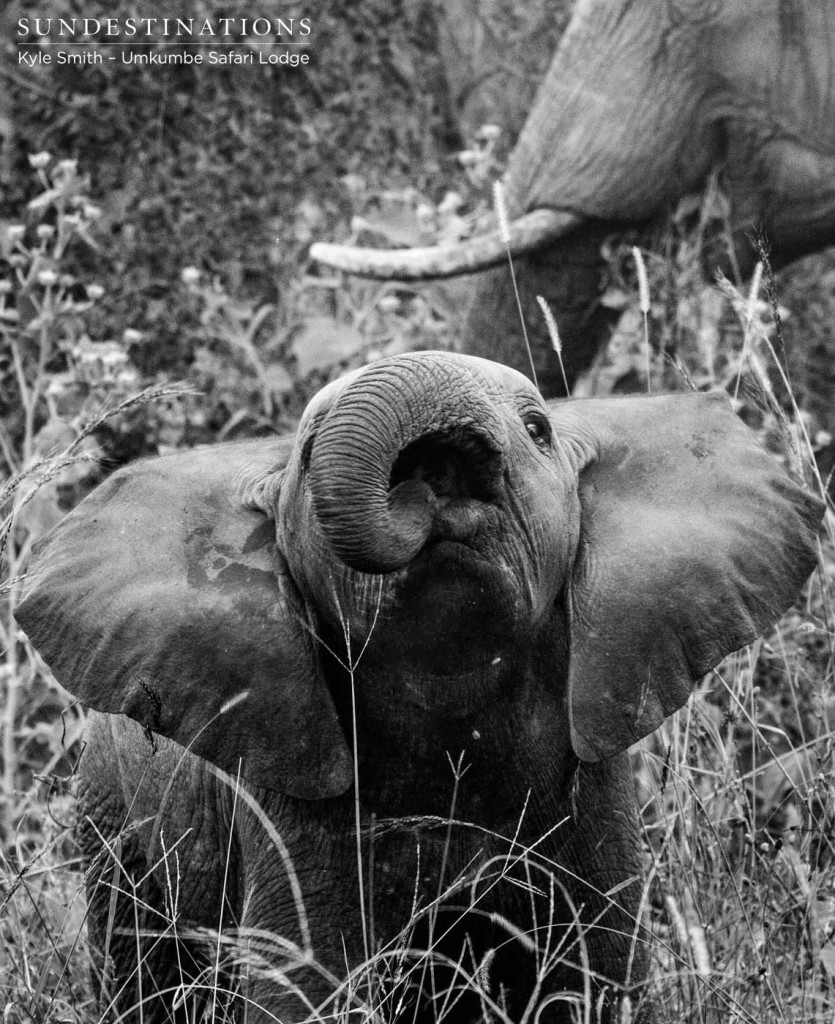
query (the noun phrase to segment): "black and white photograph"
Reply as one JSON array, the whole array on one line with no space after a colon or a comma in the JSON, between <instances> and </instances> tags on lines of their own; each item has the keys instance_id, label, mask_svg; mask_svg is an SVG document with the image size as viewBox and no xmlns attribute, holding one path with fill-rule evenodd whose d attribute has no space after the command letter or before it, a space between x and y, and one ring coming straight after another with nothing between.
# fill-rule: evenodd
<instances>
[{"instance_id":1,"label":"black and white photograph","mask_svg":"<svg viewBox=\"0 0 835 1024\"><path fill-rule=\"evenodd\" d=\"M5 0L0 15L0 1013L7 1024L828 1024L835 1013L835 2L827 0Z\"/></svg>"}]
</instances>

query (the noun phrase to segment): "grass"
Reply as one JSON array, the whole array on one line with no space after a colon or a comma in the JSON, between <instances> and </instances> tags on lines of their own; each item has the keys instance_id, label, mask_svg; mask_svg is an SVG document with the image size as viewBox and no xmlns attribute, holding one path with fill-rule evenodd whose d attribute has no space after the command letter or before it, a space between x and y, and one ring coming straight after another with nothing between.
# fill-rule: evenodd
<instances>
[{"instance_id":1,"label":"grass","mask_svg":"<svg viewBox=\"0 0 835 1024\"><path fill-rule=\"evenodd\" d=\"M835 868L832 796L835 646L835 525L830 511L821 544L819 566L800 602L765 639L729 659L705 680L690 703L634 752L634 765L643 814L646 867L643 907L652 938L651 993L662 1021L690 1023L830 1021L835 1013ZM4 340L17 360L24 418L19 428L2 435L8 482L0 495L6 567L2 614L2 811L0 837L0 1002L5 1020L51 1023L98 1020L89 974L83 879L72 832L73 802L70 782L84 718L77 708L67 709L60 691L13 625L11 611L29 551L28 533L62 510L57 484L76 486L92 452L75 447L38 452L35 410L50 388L54 351L72 346L85 297L49 275L38 281L38 252L20 269L48 313L31 347L6 319ZM824 488L810 458L816 438L775 353L784 348L772 274L763 266L766 300L725 283L720 290L696 275L684 244L666 257L644 253L646 285L623 301L620 328L596 370L596 389L628 373L651 374L653 391L690 381L724 388L779 458L817 490ZM437 911L441 903L469 904L469 891L460 878L445 879L442 872L434 902L418 906L396 942L376 952L371 929L365 962L341 983L320 1016L390 1020L411 979L424 983L442 966L453 983L438 993L437 1016L440 1020L466 991L497 1021L503 1020L502 1001L489 994L490 955L451 963L440 947L448 922ZM205 934L214 968L194 983L207 992L207 1015L223 1021L227 996L218 980L223 964L242 963L244 975L270 974L292 988L299 970L311 968L311 950L270 935L243 931L237 935ZM559 882L530 850L516 850L512 862L543 903L544 938L534 951L543 970L556 956L584 957L583 943L566 950L548 927L548 908L558 898ZM166 856L167 914L154 925L161 936L182 930L177 895L188 867L178 862L175 837L170 837ZM136 399L111 381L88 410L91 425L130 409ZM282 842L268 818L262 819L265 835L279 856ZM594 1007L581 999L577 1003L577 1021L594 1021ZM511 860L489 864L492 885L507 873ZM114 879L124 879L118 843L111 853ZM34 524L29 532L11 529L12 498L19 521ZM357 286L358 306L368 316L367 286ZM492 922L516 942L511 925L499 919ZM239 799L256 815L259 810L241 789ZM38 245L56 245L56 236L43 232ZM369 927L374 893L364 896ZM168 395L158 388L142 401ZM666 357L674 347L679 366ZM738 325L726 317L735 308Z\"/></svg>"},{"instance_id":2,"label":"grass","mask_svg":"<svg viewBox=\"0 0 835 1024\"><path fill-rule=\"evenodd\" d=\"M812 612L807 620L793 615L768 642L733 660L708 680L692 703L643 748L637 770L645 798L644 819L651 865L649 890L655 934L663 940L656 948L654 987L668 1015L695 1021L806 1021L830 1019L833 1009L828 979L833 948L832 913L827 909L833 881L829 780L830 732L824 717L816 718L796 639L800 626L818 618ZM755 685L767 671L768 684Z\"/></svg>"},{"instance_id":3,"label":"grass","mask_svg":"<svg viewBox=\"0 0 835 1024\"><path fill-rule=\"evenodd\" d=\"M655 939L652 990L662 1020L766 1022L830 1020L834 1011L832 982L835 965L835 919L831 781L832 773L832 686L835 667L835 524L830 500L817 567L799 604L761 641L729 659L708 676L691 702L643 744L634 757L641 799L649 867L646 900ZM726 322L720 305L688 301L690 289L704 299L706 286L701 275L674 278L676 323L656 324L656 339L675 339L677 353L687 352L686 366L657 348L646 375L675 384L675 379L723 388L793 475L823 497L827 488L814 462L812 432L777 352L786 353L776 287L765 248L759 242L761 258L746 296L721 277L709 296L722 296L738 317L738 330ZM640 300L627 305L613 346L623 373L635 373L649 349L647 270L639 268ZM669 277L670 267L656 260L656 279ZM714 322L705 324L705 308L713 309ZM681 312L699 310L693 321Z\"/></svg>"}]
</instances>

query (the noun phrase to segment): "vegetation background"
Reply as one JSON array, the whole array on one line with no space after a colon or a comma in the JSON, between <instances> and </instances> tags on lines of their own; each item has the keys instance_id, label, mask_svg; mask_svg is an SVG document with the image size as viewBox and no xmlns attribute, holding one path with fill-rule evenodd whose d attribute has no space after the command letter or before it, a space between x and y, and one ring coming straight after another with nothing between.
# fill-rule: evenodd
<instances>
[{"instance_id":1,"label":"vegetation background","mask_svg":"<svg viewBox=\"0 0 835 1024\"><path fill-rule=\"evenodd\" d=\"M16 628L10 615L32 543L106 473L127 460L175 448L290 428L313 391L348 365L411 348L453 346L469 286L468 280L418 287L342 280L307 261L312 240L354 238L408 244L458 236L490 213L491 188L569 11L567 1L467 0L443 10L434 0L322 0L282 5L281 15L312 18L308 68L228 67L19 66L15 32L18 17L123 17L138 13L131 2L9 0L0 12L0 517L4 564L0 608L0 1004L5 1020L86 1021L95 1019L83 933L83 882L73 846L71 781L84 723ZM801 604L766 641L711 675L691 706L635 756L647 835L647 913L658 940L653 985L666 1019L697 1021L830 1020L835 976L835 898L831 827L833 622L831 545L823 543L820 570ZM652 300L647 320L655 365L671 387L742 385L736 405L778 455L817 487L812 456L819 454L824 475L835 424L835 261L831 252L803 261L750 297L738 281L720 288L699 260L705 238L724 229L727 210L715 182L703 196L687 200L644 252ZM630 236L609 242L606 301L622 311L619 328L584 388L598 392L639 387L647 356ZM190 17L254 15L243 0L193 0ZM171 16L170 5L149 1L145 16ZM788 386L770 346L787 353Z\"/></svg>"}]
</instances>

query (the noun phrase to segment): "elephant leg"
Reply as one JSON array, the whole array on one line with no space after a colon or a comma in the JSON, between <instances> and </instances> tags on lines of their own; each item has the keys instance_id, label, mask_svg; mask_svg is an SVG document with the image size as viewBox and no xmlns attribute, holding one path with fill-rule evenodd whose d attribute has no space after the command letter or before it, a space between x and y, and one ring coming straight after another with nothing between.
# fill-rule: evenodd
<instances>
[{"instance_id":1,"label":"elephant leg","mask_svg":"<svg viewBox=\"0 0 835 1024\"><path fill-rule=\"evenodd\" d=\"M563 368L570 388L591 365L595 357L608 341L615 314L599 304L598 299L604 267L600 252L604 240L615 228L614 224L601 222L514 263L518 300L509 268L505 265L477 277L461 344L461 351L501 362L530 376L530 359L525 345L522 320L531 348L539 386L545 397L564 396ZM563 351L558 359L538 299L539 295L547 301L557 324Z\"/></svg>"},{"instance_id":2,"label":"elephant leg","mask_svg":"<svg viewBox=\"0 0 835 1024\"><path fill-rule=\"evenodd\" d=\"M79 839L88 868L88 933L94 964L95 984L99 991L99 1009L104 1019L140 1016L146 1022L186 1022L197 1018L208 998L204 979L211 973L211 962L206 950L178 935L171 922L170 903L149 866L140 842L133 836L115 837L105 845L96 831L88 825L79 829Z\"/></svg>"},{"instance_id":3,"label":"elephant leg","mask_svg":"<svg viewBox=\"0 0 835 1024\"><path fill-rule=\"evenodd\" d=\"M621 1020L623 999L627 996L632 1006L630 1019L638 1024L651 1024L656 1019L644 993L650 964L650 937L642 921L645 868L640 834L640 821L629 758L622 754L606 761L578 766L570 805L573 829L557 855L561 868L556 874L571 902L569 912L580 922L577 952L582 944L579 971L574 972L572 987L584 982L585 964L590 966L593 976L589 987L601 1022Z\"/></svg>"},{"instance_id":4,"label":"elephant leg","mask_svg":"<svg viewBox=\"0 0 835 1024\"><path fill-rule=\"evenodd\" d=\"M152 746L140 727L128 720L92 714L88 732L88 744L80 769L78 838L87 869L88 929L101 1008L104 1018L125 1015L151 1023L194 1020L196 1012L208 1002L226 1001L233 972L215 969L221 961L212 932L221 922L222 890L220 856L209 854L212 845L200 829L206 787L194 787L194 779L204 774L203 764L164 740ZM235 923L227 912L226 922Z\"/></svg>"}]
</instances>

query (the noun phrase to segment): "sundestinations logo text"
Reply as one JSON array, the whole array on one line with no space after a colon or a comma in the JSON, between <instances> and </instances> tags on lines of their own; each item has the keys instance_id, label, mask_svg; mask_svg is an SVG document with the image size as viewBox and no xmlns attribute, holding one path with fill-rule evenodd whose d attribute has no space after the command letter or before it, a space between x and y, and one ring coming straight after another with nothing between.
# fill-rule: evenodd
<instances>
[{"instance_id":1,"label":"sundestinations logo text","mask_svg":"<svg viewBox=\"0 0 835 1024\"><path fill-rule=\"evenodd\" d=\"M309 36L312 30L311 19L307 17L286 19L261 17L249 18L123 18L36 18L19 18L17 25L17 35L21 41L35 42L39 39L61 41L91 41L95 39L130 42L177 38L183 40L243 41L247 37L284 39Z\"/></svg>"},{"instance_id":2,"label":"sundestinations logo text","mask_svg":"<svg viewBox=\"0 0 835 1024\"><path fill-rule=\"evenodd\" d=\"M55 18L49 17L23 17L17 21L17 35L21 48L18 53L18 64L33 67L40 64L103 64L113 62L129 65L266 65L297 67L310 63L310 54L302 51L310 41L312 23L310 17L274 17L253 16L224 18L102 17Z\"/></svg>"}]
</instances>

